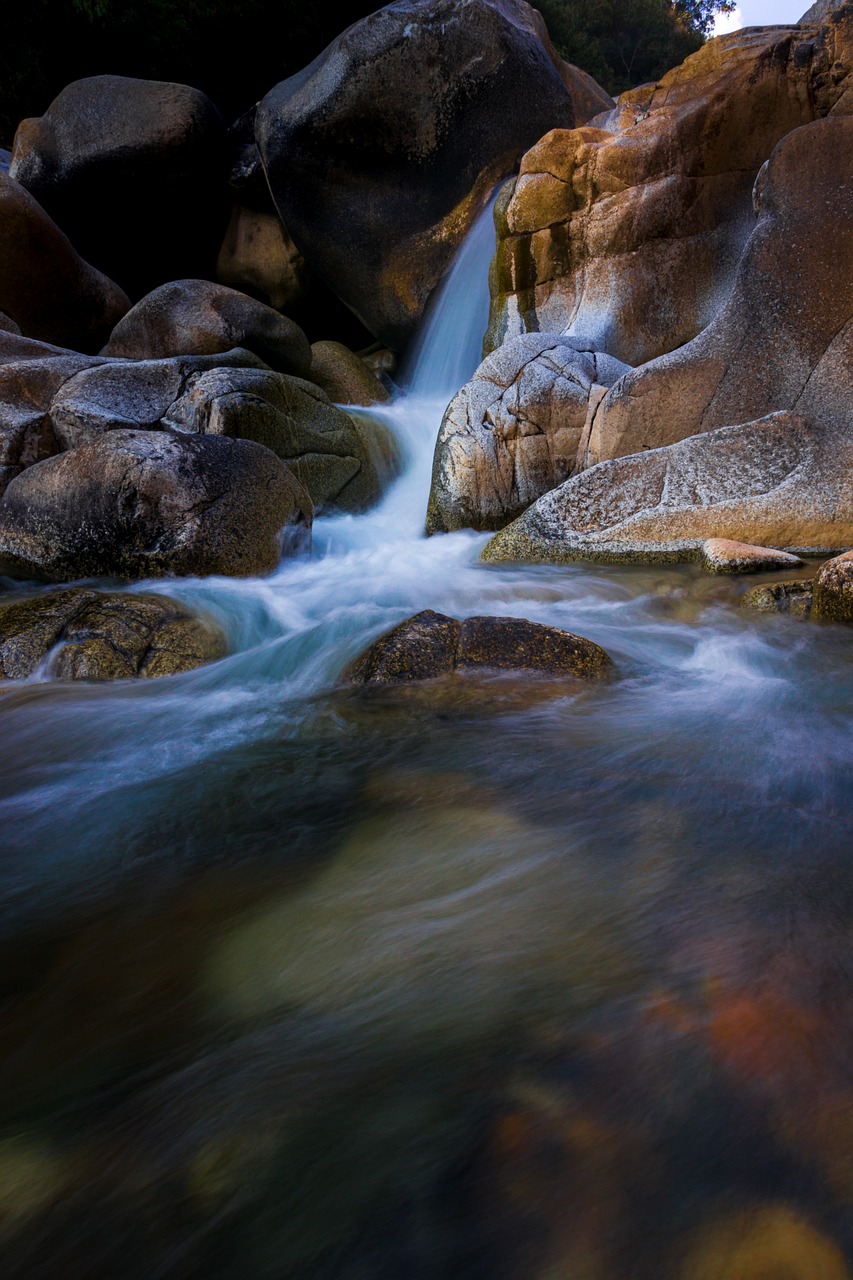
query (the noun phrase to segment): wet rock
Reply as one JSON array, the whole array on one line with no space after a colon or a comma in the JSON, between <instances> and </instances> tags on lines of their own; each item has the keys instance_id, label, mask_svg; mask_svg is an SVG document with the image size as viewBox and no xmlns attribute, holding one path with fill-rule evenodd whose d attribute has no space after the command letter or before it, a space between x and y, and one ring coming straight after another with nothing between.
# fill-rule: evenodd
<instances>
[{"instance_id":1,"label":"wet rock","mask_svg":"<svg viewBox=\"0 0 853 1280\"><path fill-rule=\"evenodd\" d=\"M846 552L822 564L814 581L814 593L812 611L812 617L819 620L835 622L853 622L853 552Z\"/></svg>"},{"instance_id":2,"label":"wet rock","mask_svg":"<svg viewBox=\"0 0 853 1280\"><path fill-rule=\"evenodd\" d=\"M227 352L238 347L253 352L273 369L307 378L311 367L311 350L304 334L296 324L256 299L211 281L184 279L163 285L139 301L114 329L102 355L142 360L184 355L203 355Z\"/></svg>"},{"instance_id":3,"label":"wet rock","mask_svg":"<svg viewBox=\"0 0 853 1280\"><path fill-rule=\"evenodd\" d=\"M0 172L0 308L23 335L61 346L95 352L131 304L121 288L82 258L62 230L20 183Z\"/></svg>"},{"instance_id":4,"label":"wet rock","mask_svg":"<svg viewBox=\"0 0 853 1280\"><path fill-rule=\"evenodd\" d=\"M789 1280L849 1280L850 1273L838 1244L794 1210L783 1204L765 1203L722 1216L698 1230L687 1251L678 1274L679 1280L716 1280L720 1277L736 1277L740 1280L760 1280L772 1276L784 1276Z\"/></svg>"},{"instance_id":5,"label":"wet rock","mask_svg":"<svg viewBox=\"0 0 853 1280\"><path fill-rule=\"evenodd\" d=\"M590 428L589 459L606 458L544 497L488 545L486 559L690 559L707 537L721 537L763 546L819 552L853 544L853 447L849 426L849 370L853 354L853 312L847 278L853 258L853 118L839 114L789 133L775 150L762 179L761 215L745 252L732 296L715 321L692 343L621 377L599 405Z\"/></svg>"},{"instance_id":6,"label":"wet rock","mask_svg":"<svg viewBox=\"0 0 853 1280\"><path fill-rule=\"evenodd\" d=\"M615 109L595 117L585 128L552 128L522 159L519 179L497 216L498 248L492 276L492 310L487 350L526 330L576 333L635 367L694 338L713 319L730 290L744 243L754 223L753 184L762 166L783 136L818 117L845 112L853 51L853 13L818 30L793 27L748 28L711 40L656 84L644 85L622 94Z\"/></svg>"},{"instance_id":7,"label":"wet rock","mask_svg":"<svg viewBox=\"0 0 853 1280\"><path fill-rule=\"evenodd\" d=\"M798 618L805 619L811 616L813 591L813 581L809 580L780 582L753 587L742 596L740 602L741 607L764 613L786 613Z\"/></svg>"},{"instance_id":8,"label":"wet rock","mask_svg":"<svg viewBox=\"0 0 853 1280\"><path fill-rule=\"evenodd\" d=\"M539 497L573 475L591 411L628 366L594 350L583 339L539 333L522 335L506 343L486 359L446 409L437 441L427 519L427 533L468 527L493 530L505 526Z\"/></svg>"},{"instance_id":9,"label":"wet rock","mask_svg":"<svg viewBox=\"0 0 853 1280\"><path fill-rule=\"evenodd\" d=\"M269 450L250 441L157 432L114 430L94 441L28 468L13 480L0 501L0 571L12 576L64 581L99 575L134 579L170 575L251 575L272 572L279 560L285 528L295 532L310 524L312 509L308 495L285 465Z\"/></svg>"},{"instance_id":10,"label":"wet rock","mask_svg":"<svg viewBox=\"0 0 853 1280\"><path fill-rule=\"evenodd\" d=\"M220 283L245 292L277 309L286 309L304 298L309 273L304 259L273 209L257 209L240 203L233 207L229 224L217 258L216 277Z\"/></svg>"},{"instance_id":11,"label":"wet rock","mask_svg":"<svg viewBox=\"0 0 853 1280\"><path fill-rule=\"evenodd\" d=\"M381 637L344 672L342 680L356 684L388 684L415 681L477 671L520 671L598 680L610 673L613 664L604 650L592 642L566 631L522 619L494 617L475 617L460 621L427 609L406 620Z\"/></svg>"},{"instance_id":12,"label":"wet rock","mask_svg":"<svg viewBox=\"0 0 853 1280\"><path fill-rule=\"evenodd\" d=\"M120 429L160 429L175 402L180 400L193 379L207 371L222 368L263 367L263 361L240 349L213 356L193 356L135 361L107 360L90 365L66 378L50 402L49 413L55 438L60 448L68 450L94 440L105 432Z\"/></svg>"},{"instance_id":13,"label":"wet rock","mask_svg":"<svg viewBox=\"0 0 853 1280\"><path fill-rule=\"evenodd\" d=\"M55 679L109 680L136 677L158 677L186 671L225 656L225 640L217 629L166 597L151 595L113 595L77 588L0 605L0 679L22 679L30 676L46 659L45 672Z\"/></svg>"},{"instance_id":14,"label":"wet rock","mask_svg":"<svg viewBox=\"0 0 853 1280\"><path fill-rule=\"evenodd\" d=\"M517 0L402 0L349 27L308 69L273 88L259 105L255 125L258 148L278 211L309 263L377 337L398 348L412 336L428 298L496 182L512 170L519 156L549 127L573 125L584 108L603 109L610 100L588 77L564 66L550 47L542 18Z\"/></svg>"},{"instance_id":15,"label":"wet rock","mask_svg":"<svg viewBox=\"0 0 853 1280\"><path fill-rule=\"evenodd\" d=\"M310 379L324 390L332 401L339 404L367 406L388 401L391 395L363 360L341 343L330 341L320 341L311 345L312 361Z\"/></svg>"},{"instance_id":16,"label":"wet rock","mask_svg":"<svg viewBox=\"0 0 853 1280\"><path fill-rule=\"evenodd\" d=\"M288 466L309 494L315 506L360 512L377 500L387 479L398 470L397 446L384 424L345 413L333 406L324 391L311 383L267 370L243 369L219 369L189 379L185 393L168 411L169 422L179 430L252 440L274 451Z\"/></svg>"},{"instance_id":17,"label":"wet rock","mask_svg":"<svg viewBox=\"0 0 853 1280\"><path fill-rule=\"evenodd\" d=\"M227 156L224 121L206 95L187 85L102 75L76 81L64 88L41 117L23 121L14 140L11 173L36 197L86 259L117 281L135 300L165 281L192 276L211 277L227 220Z\"/></svg>"},{"instance_id":18,"label":"wet rock","mask_svg":"<svg viewBox=\"0 0 853 1280\"><path fill-rule=\"evenodd\" d=\"M802 567L803 561L797 556L771 548L754 546L723 538L712 538L705 541L700 551L700 563L707 572L718 574L740 574L764 572Z\"/></svg>"}]
</instances>

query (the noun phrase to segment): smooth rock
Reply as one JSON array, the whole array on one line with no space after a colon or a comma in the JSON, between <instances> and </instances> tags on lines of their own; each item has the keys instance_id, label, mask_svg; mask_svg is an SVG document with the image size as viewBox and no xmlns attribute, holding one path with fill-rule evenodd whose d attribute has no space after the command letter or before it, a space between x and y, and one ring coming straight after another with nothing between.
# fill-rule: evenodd
<instances>
[{"instance_id":1,"label":"smooth rock","mask_svg":"<svg viewBox=\"0 0 853 1280\"><path fill-rule=\"evenodd\" d=\"M824 563L819 569L814 582L812 617L819 620L835 622L853 622L853 552L848 551Z\"/></svg>"},{"instance_id":2,"label":"smooth rock","mask_svg":"<svg viewBox=\"0 0 853 1280\"><path fill-rule=\"evenodd\" d=\"M764 584L750 588L740 599L740 606L754 611L768 613L785 613L798 618L805 619L811 616L813 593L813 579L799 581L795 580Z\"/></svg>"},{"instance_id":3,"label":"smooth rock","mask_svg":"<svg viewBox=\"0 0 853 1280\"><path fill-rule=\"evenodd\" d=\"M436 446L426 526L428 534L468 527L480 530L497 530L514 519L535 500L567 479L577 469L579 449L593 408L628 367L611 357L594 351L583 339L539 333L519 335L490 355L452 401L444 415Z\"/></svg>"},{"instance_id":4,"label":"smooth rock","mask_svg":"<svg viewBox=\"0 0 853 1280\"><path fill-rule=\"evenodd\" d=\"M573 125L578 117L567 81L573 78L551 48L541 17L520 0L398 0L345 30L307 69L272 89L258 106L255 134L268 182L283 222L312 267L377 337L398 349L412 337L428 299L496 182L514 169L519 157L548 127ZM590 108L592 80L578 73L578 111ZM596 108L609 106L608 96L598 89Z\"/></svg>"},{"instance_id":5,"label":"smooth rock","mask_svg":"<svg viewBox=\"0 0 853 1280\"><path fill-rule=\"evenodd\" d=\"M559 629L517 618L475 617L460 621L429 609L407 619L381 637L347 668L341 677L344 683L379 685L411 682L479 671L511 671L597 680L610 673L613 664L605 651L591 641Z\"/></svg>"},{"instance_id":6,"label":"smooth rock","mask_svg":"<svg viewBox=\"0 0 853 1280\"><path fill-rule=\"evenodd\" d=\"M312 358L310 379L326 393L332 401L338 404L368 406L389 401L390 395L385 387L360 358L341 343L324 340L311 345Z\"/></svg>"},{"instance_id":7,"label":"smooth rock","mask_svg":"<svg viewBox=\"0 0 853 1280\"><path fill-rule=\"evenodd\" d=\"M73 82L63 89L41 117L23 121L15 137L10 172L39 200L85 258L113 278L136 300L162 282L190 276L211 277L228 216L226 128L216 108L202 92L185 85L101 74Z\"/></svg>"},{"instance_id":8,"label":"smooth rock","mask_svg":"<svg viewBox=\"0 0 853 1280\"><path fill-rule=\"evenodd\" d=\"M224 636L209 622L202 621L176 602L159 595L109 594L76 588L0 605L0 679L27 679L44 663L43 673L55 679L109 680L136 677L157 677L190 670L225 656Z\"/></svg>"},{"instance_id":9,"label":"smooth rock","mask_svg":"<svg viewBox=\"0 0 853 1280\"><path fill-rule=\"evenodd\" d=\"M254 298L211 281L185 279L163 285L139 301L116 326L102 352L105 356L144 360L175 356L216 354L240 348L256 353L270 368L304 377L310 376L311 350L306 337L295 323Z\"/></svg>"},{"instance_id":10,"label":"smooth rock","mask_svg":"<svg viewBox=\"0 0 853 1280\"><path fill-rule=\"evenodd\" d=\"M772 1277L787 1280L850 1280L851 1274L839 1245L830 1237L786 1204L769 1202L721 1214L701 1227L690 1242L677 1274L680 1280L768 1280Z\"/></svg>"},{"instance_id":11,"label":"smooth rock","mask_svg":"<svg viewBox=\"0 0 853 1280\"><path fill-rule=\"evenodd\" d=\"M616 108L573 130L553 127L523 158L517 183L497 214L498 246L492 277L492 308L487 351L521 331L566 332L580 335L634 367L677 348L697 335L714 317L730 291L743 245L754 223L753 184L762 166L783 136L820 116L848 111L853 58L853 11L844 11L840 22L819 27L749 27L713 39L654 84L642 85L620 96Z\"/></svg>"},{"instance_id":12,"label":"smooth rock","mask_svg":"<svg viewBox=\"0 0 853 1280\"><path fill-rule=\"evenodd\" d=\"M92 442L28 468L13 480L0 501L0 571L11 576L63 581L101 575L123 578L220 574L242 576L270 573L280 561L283 533L298 533L311 523L312 510L309 496L284 464L269 450L249 441L209 437L191 437L166 431L114 430Z\"/></svg>"},{"instance_id":13,"label":"smooth rock","mask_svg":"<svg viewBox=\"0 0 853 1280\"><path fill-rule=\"evenodd\" d=\"M50 402L49 413L55 439L61 449L71 449L93 440L105 432L120 429L160 429L175 402L181 399L193 379L207 371L223 368L263 368L263 362L252 354L238 349L223 354L131 361L113 359L100 361L66 378Z\"/></svg>"},{"instance_id":14,"label":"smooth rock","mask_svg":"<svg viewBox=\"0 0 853 1280\"><path fill-rule=\"evenodd\" d=\"M366 415L344 413L331 404L325 392L311 383L267 370L243 369L219 369L189 378L184 395L168 410L168 421L179 430L253 440L272 450L289 466L317 507L355 512L364 510L378 499L386 482L399 472L399 451L387 425Z\"/></svg>"},{"instance_id":15,"label":"smooth rock","mask_svg":"<svg viewBox=\"0 0 853 1280\"><path fill-rule=\"evenodd\" d=\"M304 298L309 273L304 259L274 209L256 209L243 204L233 206L229 224L217 258L216 277L220 283L249 294L277 309L285 309Z\"/></svg>"},{"instance_id":16,"label":"smooth rock","mask_svg":"<svg viewBox=\"0 0 853 1280\"><path fill-rule=\"evenodd\" d=\"M0 173L0 308L25 336L63 347L96 352L114 326L130 307L129 299L119 287L80 256L68 238L27 190L10 176Z\"/></svg>"},{"instance_id":17,"label":"smooth rock","mask_svg":"<svg viewBox=\"0 0 853 1280\"><path fill-rule=\"evenodd\" d=\"M718 574L740 574L764 572L802 567L803 561L797 556L771 548L755 546L723 538L712 538L705 541L700 550L700 563L707 572Z\"/></svg>"}]
</instances>

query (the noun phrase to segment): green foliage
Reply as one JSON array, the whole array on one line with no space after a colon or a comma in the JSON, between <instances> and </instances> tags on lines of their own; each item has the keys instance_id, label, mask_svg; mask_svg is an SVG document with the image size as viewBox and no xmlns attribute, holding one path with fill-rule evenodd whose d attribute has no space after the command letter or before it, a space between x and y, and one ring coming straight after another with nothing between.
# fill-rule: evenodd
<instances>
[{"instance_id":1,"label":"green foliage","mask_svg":"<svg viewBox=\"0 0 853 1280\"><path fill-rule=\"evenodd\" d=\"M717 12L729 12L735 7L732 0L622 0L532 0L545 19L554 44L563 57L587 70L613 95L639 84L659 79L663 74L701 46Z\"/></svg>"}]
</instances>

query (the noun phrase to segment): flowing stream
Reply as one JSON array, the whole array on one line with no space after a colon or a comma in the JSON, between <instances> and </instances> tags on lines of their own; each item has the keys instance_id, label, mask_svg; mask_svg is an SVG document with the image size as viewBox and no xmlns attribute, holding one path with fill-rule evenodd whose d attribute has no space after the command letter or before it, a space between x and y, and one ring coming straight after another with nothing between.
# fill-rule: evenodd
<instances>
[{"instance_id":1,"label":"flowing stream","mask_svg":"<svg viewBox=\"0 0 853 1280\"><path fill-rule=\"evenodd\" d=\"M426 323L401 395L382 411L404 448L405 471L368 515L317 519L312 550L263 580L211 579L147 583L216 618L230 637L229 658L178 678L109 685L7 684L1 695L3 766L0 790L3 1042L0 1070L0 1257L5 1277L343 1280L749 1280L754 1276L833 1280L853 1274L853 878L850 871L853 642L847 630L749 614L737 605L743 584L677 567L487 567L477 562L484 535L422 536L433 446L444 405L478 364L493 240L488 210L468 238ZM571 629L602 644L618 667L615 681L549 696L507 676L452 698L391 689L368 696L336 687L339 671L380 632L424 607L456 615L516 615ZM770 1259L771 1270L748 1270L750 1256Z\"/></svg>"}]
</instances>

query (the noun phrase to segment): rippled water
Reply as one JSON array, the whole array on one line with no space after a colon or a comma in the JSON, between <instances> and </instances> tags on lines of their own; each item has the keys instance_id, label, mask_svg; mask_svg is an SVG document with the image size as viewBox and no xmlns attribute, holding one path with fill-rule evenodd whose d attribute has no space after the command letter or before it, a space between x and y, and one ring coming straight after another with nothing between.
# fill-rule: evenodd
<instances>
[{"instance_id":1,"label":"rippled water","mask_svg":"<svg viewBox=\"0 0 853 1280\"><path fill-rule=\"evenodd\" d=\"M835 1280L853 1259L853 1144L850 761L853 719L851 632L740 611L740 584L684 568L488 567L477 563L482 535L422 536L432 444L447 397L476 362L477 320L470 323L465 367L421 382L384 411L405 445L408 470L374 513L317 520L313 551L263 580L175 580L168 592L219 620L232 642L227 660L173 679L110 685L7 684L0 701L4 756L0 790L3 1040L0 1080L0 1256L7 1276L323 1280L705 1280ZM618 670L610 684L550 691L505 676L449 698L407 689L358 694L335 687L340 669L375 636L418 609L527 617L575 630L605 646ZM422 359L434 374L448 329L459 335L483 298L486 245L458 266Z\"/></svg>"}]
</instances>

